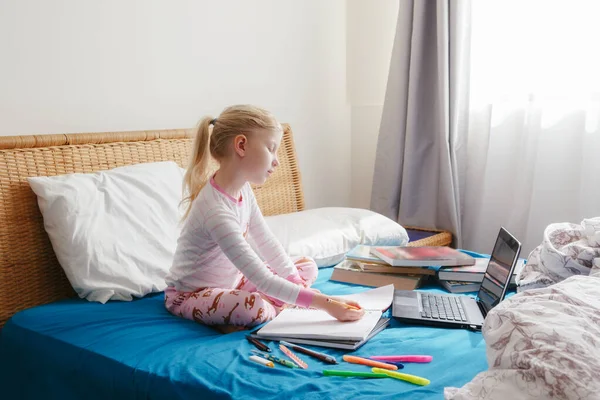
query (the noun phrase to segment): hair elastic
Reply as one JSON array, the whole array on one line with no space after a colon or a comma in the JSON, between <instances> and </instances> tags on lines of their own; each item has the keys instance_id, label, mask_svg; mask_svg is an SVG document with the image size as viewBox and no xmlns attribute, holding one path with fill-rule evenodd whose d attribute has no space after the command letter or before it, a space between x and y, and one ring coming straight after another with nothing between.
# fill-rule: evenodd
<instances>
[{"instance_id":1,"label":"hair elastic","mask_svg":"<svg viewBox=\"0 0 600 400\"><path fill-rule=\"evenodd\" d=\"M216 124L217 120L217 118L215 118L211 120L209 124L213 125L214 126Z\"/></svg>"}]
</instances>

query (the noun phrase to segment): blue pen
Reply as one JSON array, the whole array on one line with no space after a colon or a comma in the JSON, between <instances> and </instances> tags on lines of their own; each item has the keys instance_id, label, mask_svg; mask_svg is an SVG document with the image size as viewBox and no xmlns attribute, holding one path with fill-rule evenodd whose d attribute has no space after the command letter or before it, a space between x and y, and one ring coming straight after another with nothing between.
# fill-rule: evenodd
<instances>
[{"instance_id":1,"label":"blue pen","mask_svg":"<svg viewBox=\"0 0 600 400\"><path fill-rule=\"evenodd\" d=\"M385 363L390 364L397 366L398 369L402 369L404 368L404 364L403 364L399 362L395 362L385 361Z\"/></svg>"}]
</instances>

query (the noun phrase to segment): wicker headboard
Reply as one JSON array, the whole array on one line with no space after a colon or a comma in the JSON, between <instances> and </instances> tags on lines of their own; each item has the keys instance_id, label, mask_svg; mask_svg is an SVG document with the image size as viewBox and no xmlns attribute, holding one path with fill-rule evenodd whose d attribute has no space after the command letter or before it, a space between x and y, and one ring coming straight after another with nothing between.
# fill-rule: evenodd
<instances>
[{"instance_id":1,"label":"wicker headboard","mask_svg":"<svg viewBox=\"0 0 600 400\"><path fill-rule=\"evenodd\" d=\"M79 134L40 135L0 137L0 328L16 311L75 295L55 256L48 237L44 229L42 216L37 205L37 199L25 179L30 176L50 176L80 172L88 173L133 164L172 160L185 168L192 143L192 130L172 130ZM291 128L284 123L284 133L279 155L280 166L264 185L253 189L265 216L304 210L303 195Z\"/></svg>"}]
</instances>

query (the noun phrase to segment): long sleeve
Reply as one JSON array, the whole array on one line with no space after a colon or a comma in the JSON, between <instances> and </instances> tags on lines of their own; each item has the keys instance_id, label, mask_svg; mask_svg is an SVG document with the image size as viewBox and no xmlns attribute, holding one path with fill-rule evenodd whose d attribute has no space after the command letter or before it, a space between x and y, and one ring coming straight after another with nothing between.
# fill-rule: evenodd
<instances>
[{"instance_id":1,"label":"long sleeve","mask_svg":"<svg viewBox=\"0 0 600 400\"><path fill-rule=\"evenodd\" d=\"M259 291L285 302L307 307L307 303L312 297L311 293L303 293L308 290L272 273L244 238L244 233L233 213L226 209L216 208L211 210L206 214L205 225L211 237L215 241L226 256L244 276L256 286Z\"/></svg>"},{"instance_id":2,"label":"long sleeve","mask_svg":"<svg viewBox=\"0 0 600 400\"><path fill-rule=\"evenodd\" d=\"M250 199L251 205L251 211L249 229L249 233L257 247L259 252L272 270L282 277L294 276L299 278L298 271L281 244L273 234L266 223L262 214L253 195Z\"/></svg>"}]
</instances>

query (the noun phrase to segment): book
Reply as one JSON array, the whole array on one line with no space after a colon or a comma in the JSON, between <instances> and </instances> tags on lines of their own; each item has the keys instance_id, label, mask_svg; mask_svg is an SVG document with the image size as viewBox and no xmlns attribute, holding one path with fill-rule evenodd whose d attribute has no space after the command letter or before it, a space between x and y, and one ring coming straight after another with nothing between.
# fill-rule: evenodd
<instances>
[{"instance_id":1,"label":"book","mask_svg":"<svg viewBox=\"0 0 600 400\"><path fill-rule=\"evenodd\" d=\"M422 275L435 276L436 274L437 268L429 267L398 267L392 266L388 264L374 264L350 260L347 260L352 262L356 267L360 268L362 272L369 273L394 274Z\"/></svg>"},{"instance_id":2,"label":"book","mask_svg":"<svg viewBox=\"0 0 600 400\"><path fill-rule=\"evenodd\" d=\"M448 291L452 293L461 293L474 292L478 292L480 287L480 283L474 282L447 281L440 281L441 286L442 286Z\"/></svg>"},{"instance_id":3,"label":"book","mask_svg":"<svg viewBox=\"0 0 600 400\"><path fill-rule=\"evenodd\" d=\"M351 260L373 264L390 265L383 260L375 255L371 254L371 249L375 246L362 245L358 245L348 252L345 257L347 260Z\"/></svg>"},{"instance_id":4,"label":"book","mask_svg":"<svg viewBox=\"0 0 600 400\"><path fill-rule=\"evenodd\" d=\"M447 246L432 246L410 247L395 246L391 247L373 247L371 253L377 256L391 265L396 266L414 267L417 266L444 266L471 265L475 264L475 258L465 253Z\"/></svg>"},{"instance_id":5,"label":"book","mask_svg":"<svg viewBox=\"0 0 600 400\"><path fill-rule=\"evenodd\" d=\"M334 267L330 280L340 282L349 283L373 287L379 287L391 284L398 290L412 290L418 288L424 279L424 275L417 275L395 274L385 273L365 272L356 261L349 260L345 260ZM386 268L396 268L394 267L383 267Z\"/></svg>"},{"instance_id":6,"label":"book","mask_svg":"<svg viewBox=\"0 0 600 400\"><path fill-rule=\"evenodd\" d=\"M471 266L443 267L438 270L437 277L438 281L456 281L481 283L489 263L489 258L476 258L476 263ZM510 283L514 285L516 280L516 277L523 267L525 263L525 259L519 258L511 277Z\"/></svg>"},{"instance_id":7,"label":"book","mask_svg":"<svg viewBox=\"0 0 600 400\"><path fill-rule=\"evenodd\" d=\"M358 245L347 253L345 259L353 261L365 272L413 274L431 275L435 275L437 268L433 268L428 266L415 268L416 267L396 267L392 266L385 261L371 253L371 251L374 246L362 245Z\"/></svg>"},{"instance_id":8,"label":"book","mask_svg":"<svg viewBox=\"0 0 600 400\"><path fill-rule=\"evenodd\" d=\"M282 340L301 345L311 345L321 347L334 348L348 350L355 350L359 348L374 336L390 325L390 318L381 318L378 323L365 339L356 341L352 340L326 340L314 339L292 338L288 338L273 336L267 338L267 340L271 340L278 341ZM250 336L260 339L266 339L263 337L259 336L254 333Z\"/></svg>"},{"instance_id":9,"label":"book","mask_svg":"<svg viewBox=\"0 0 600 400\"><path fill-rule=\"evenodd\" d=\"M272 340L283 340L300 343L296 340L304 340L303 344L307 340L315 341L324 347L346 346L345 348L354 348L363 344L376 334L387 326L386 322L381 320L383 311L390 307L394 297L394 285L385 286L350 295L336 296L337 297L357 301L366 312L360 320L348 322L340 322L323 310L298 308L286 308L276 317L261 328L255 333L258 338Z\"/></svg>"}]
</instances>

